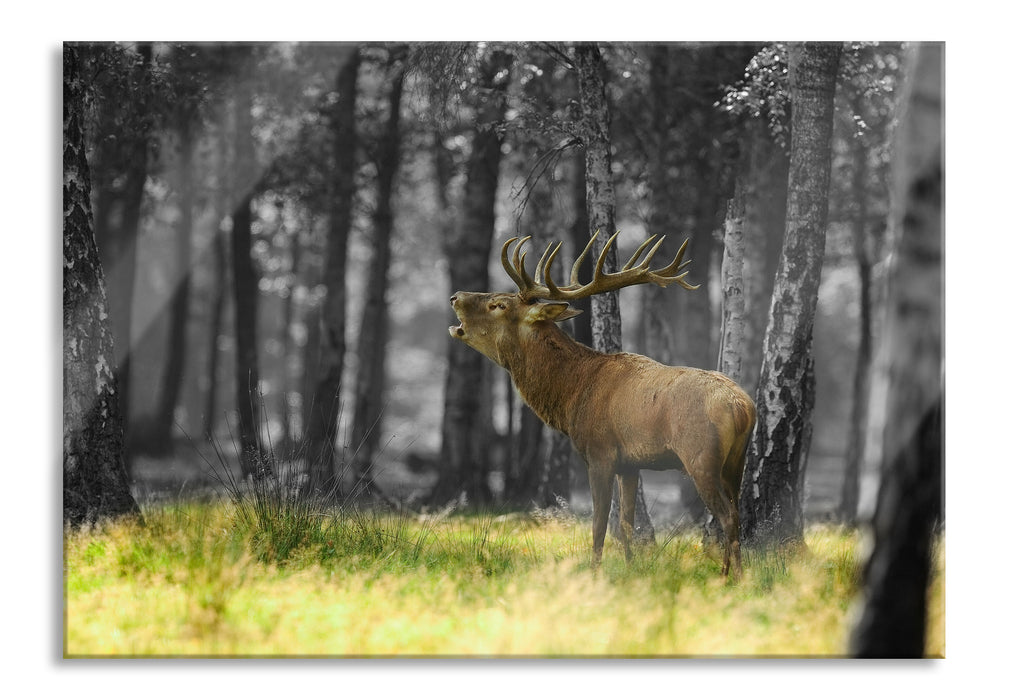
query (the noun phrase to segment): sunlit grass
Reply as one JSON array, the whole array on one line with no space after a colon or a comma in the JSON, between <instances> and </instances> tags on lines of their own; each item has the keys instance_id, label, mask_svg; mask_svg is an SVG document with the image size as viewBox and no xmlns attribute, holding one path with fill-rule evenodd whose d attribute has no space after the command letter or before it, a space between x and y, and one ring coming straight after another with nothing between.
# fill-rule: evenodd
<instances>
[{"instance_id":1,"label":"sunlit grass","mask_svg":"<svg viewBox=\"0 0 1009 700\"><path fill-rule=\"evenodd\" d=\"M701 547L699 535L659 535L659 544L639 550L628 567L617 544L608 542L600 571L589 570L589 524L528 517L452 516L426 518L358 513L322 517L305 525L294 546L281 552L230 503L209 506L185 506L145 512L146 527L126 524L65 534L65 654L70 655L579 655L844 655L857 591L857 535L819 526L807 531L807 552L792 555L745 553L743 580L729 584L720 577L718 561ZM944 653L944 551L940 544L930 623L930 651Z\"/></svg>"}]
</instances>

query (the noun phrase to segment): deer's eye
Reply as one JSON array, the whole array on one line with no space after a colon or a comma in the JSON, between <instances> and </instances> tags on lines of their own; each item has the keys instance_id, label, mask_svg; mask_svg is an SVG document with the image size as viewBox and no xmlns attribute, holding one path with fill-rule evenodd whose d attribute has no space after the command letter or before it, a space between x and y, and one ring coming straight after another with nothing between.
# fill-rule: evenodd
<instances>
[{"instance_id":1,"label":"deer's eye","mask_svg":"<svg viewBox=\"0 0 1009 700\"><path fill-rule=\"evenodd\" d=\"M504 308L504 304L500 302L494 301L493 301L489 303L489 309L491 310L502 309Z\"/></svg>"}]
</instances>

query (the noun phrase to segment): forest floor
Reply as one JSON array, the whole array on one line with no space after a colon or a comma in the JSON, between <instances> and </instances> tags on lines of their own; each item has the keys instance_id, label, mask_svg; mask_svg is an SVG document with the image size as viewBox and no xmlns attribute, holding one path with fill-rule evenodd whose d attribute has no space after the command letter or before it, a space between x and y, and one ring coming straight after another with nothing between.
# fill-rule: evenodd
<instances>
[{"instance_id":1,"label":"forest floor","mask_svg":"<svg viewBox=\"0 0 1009 700\"><path fill-rule=\"evenodd\" d=\"M162 458L136 457L133 468L133 492L139 503L155 503L191 498L203 498L224 494L224 483L238 473L233 451L219 445L220 455L207 443L179 442L174 456ZM832 522L840 495L844 459L830 455L812 455L807 469L805 513L808 523ZM690 517L681 500L681 486L687 477L679 472L642 471L641 476L648 510L655 527L664 528L690 525ZM438 474L431 468L410 468L409 459L389 459L377 466L372 474L375 482L383 492L398 502L418 505L435 484ZM591 513L591 498L584 473L575 473L569 507L573 514L588 517ZM859 515L861 522L869 522L879 479L876 474L864 474ZM491 474L492 489L498 480ZM222 468L222 458L229 464Z\"/></svg>"},{"instance_id":2,"label":"forest floor","mask_svg":"<svg viewBox=\"0 0 1009 700\"><path fill-rule=\"evenodd\" d=\"M65 656L488 656L492 657L679 656L843 656L857 605L858 535L825 524L809 527L805 552L745 552L743 578L729 582L720 575L717 558L702 546L697 533L660 532L657 544L640 548L628 566L617 543L608 541L600 570L589 569L589 524L572 516L522 517L446 515L425 517L356 513L334 518L272 513L267 518L233 502L144 508L144 525L128 522L65 534ZM930 593L928 656L945 655L945 550L941 541L936 548L936 574Z\"/></svg>"},{"instance_id":3,"label":"forest floor","mask_svg":"<svg viewBox=\"0 0 1009 700\"><path fill-rule=\"evenodd\" d=\"M189 458L140 461L136 464L144 526L129 522L64 533L64 656L549 656L844 656L857 605L862 535L822 521L807 525L805 551L744 552L744 575L736 582L721 577L718 551L703 544L700 532L678 520L674 482L652 492L657 544L640 547L630 565L625 564L619 543L608 537L601 569L591 571L588 505L576 498L570 511L470 514L449 512L327 511L284 494L265 501L223 489ZM929 593L928 656L945 656L945 544L941 539L935 548L935 573ZM403 499L430 484L435 476L400 466L375 475L387 492Z\"/></svg>"}]
</instances>

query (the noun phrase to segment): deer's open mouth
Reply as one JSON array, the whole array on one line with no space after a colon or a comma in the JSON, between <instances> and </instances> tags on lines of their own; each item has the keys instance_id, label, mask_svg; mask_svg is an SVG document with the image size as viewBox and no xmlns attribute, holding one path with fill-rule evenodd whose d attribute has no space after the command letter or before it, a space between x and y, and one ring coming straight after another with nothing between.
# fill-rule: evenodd
<instances>
[{"instance_id":1,"label":"deer's open mouth","mask_svg":"<svg viewBox=\"0 0 1009 700\"><path fill-rule=\"evenodd\" d=\"M459 321L459 325L451 326L448 329L451 336L455 338L463 338L466 334L465 328L464 326L465 322L458 310L453 306L453 308Z\"/></svg>"},{"instance_id":2,"label":"deer's open mouth","mask_svg":"<svg viewBox=\"0 0 1009 700\"><path fill-rule=\"evenodd\" d=\"M466 334L464 326L464 320L457 307L458 299L458 294L451 296L450 303L452 308L460 322L459 325L449 327L449 333L451 337L458 338L463 338Z\"/></svg>"}]
</instances>

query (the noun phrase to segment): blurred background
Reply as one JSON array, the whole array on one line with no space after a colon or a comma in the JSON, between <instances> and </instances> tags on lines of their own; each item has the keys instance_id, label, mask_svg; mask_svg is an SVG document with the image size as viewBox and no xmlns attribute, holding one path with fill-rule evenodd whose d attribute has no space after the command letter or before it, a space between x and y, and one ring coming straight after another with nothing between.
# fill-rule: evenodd
<instances>
[{"instance_id":1,"label":"blurred background","mask_svg":"<svg viewBox=\"0 0 1009 700\"><path fill-rule=\"evenodd\" d=\"M141 501L199 494L216 483L212 472L222 464L241 472L242 421L254 420L258 442L285 468L308 474L314 469L369 479L386 498L423 507L441 505L465 491L468 502L491 507L550 505L558 494L578 512L591 509L582 468L573 457L564 486L545 487L542 473L559 440L522 406L505 372L449 338L451 292L468 282L467 291L514 291L497 258L506 238L529 235L536 258L550 240L562 240L565 270L588 236L577 86L566 44L231 44L119 43L82 45L88 100L87 136L97 243L106 273L133 492ZM672 364L716 368L721 324L722 233L727 204L742 181L749 191L748 222L764 234L746 262L764 282L747 291L753 383L759 370L762 336L783 230L789 135L787 47L774 43L604 44L621 261L652 233L668 237L656 261L669 261L682 240L689 237L690 279L700 290L628 288L619 293L623 348ZM889 207L889 163L905 49L901 44L846 43L835 102L830 215L814 332L816 398L806 480L807 518L848 520L872 513L878 475L865 466L865 455L880 438L867 419L872 342L879 335L883 239ZM676 473L643 472L645 498L657 526L699 518L691 486ZM860 481L857 503L842 505L842 491ZM585 341L584 315L568 331ZM449 385L450 376L464 383L465 402ZM462 439L462 455L447 444Z\"/></svg>"}]
</instances>

